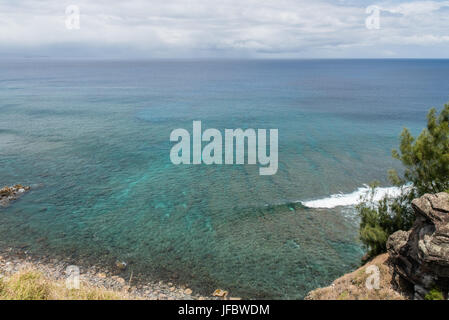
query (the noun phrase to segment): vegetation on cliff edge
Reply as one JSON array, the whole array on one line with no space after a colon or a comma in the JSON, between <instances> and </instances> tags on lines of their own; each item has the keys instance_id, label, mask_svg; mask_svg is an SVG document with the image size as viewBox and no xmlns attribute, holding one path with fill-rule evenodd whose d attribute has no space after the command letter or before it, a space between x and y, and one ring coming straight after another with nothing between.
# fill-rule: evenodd
<instances>
[{"instance_id":1,"label":"vegetation on cliff edge","mask_svg":"<svg viewBox=\"0 0 449 320\"><path fill-rule=\"evenodd\" d=\"M357 209L361 219L360 226L360 239L367 249L367 259L386 251L386 243L390 235L399 230L406 230L410 229L415 219L415 214L411 207L412 200L427 193L437 193L449 190L449 104L446 104L438 116L436 109L432 108L427 115L427 126L418 137L414 138L408 129L404 128L400 138L399 150L393 150L392 155L395 159L400 160L405 168L402 177L394 169L388 172L390 181L401 190L400 195L394 198L386 196L378 202L373 201L375 190L379 183L375 182L371 186L370 191L362 200Z\"/></svg>"}]
</instances>

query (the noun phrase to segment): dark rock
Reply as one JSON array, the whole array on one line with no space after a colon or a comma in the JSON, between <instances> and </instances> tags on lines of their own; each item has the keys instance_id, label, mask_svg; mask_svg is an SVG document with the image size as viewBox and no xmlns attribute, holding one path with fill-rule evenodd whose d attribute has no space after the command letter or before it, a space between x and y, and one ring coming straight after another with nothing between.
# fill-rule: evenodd
<instances>
[{"instance_id":1,"label":"dark rock","mask_svg":"<svg viewBox=\"0 0 449 320\"><path fill-rule=\"evenodd\" d=\"M122 271L126 270L127 267L127 263L123 261L116 261L116 263L115 264L118 270Z\"/></svg>"},{"instance_id":2,"label":"dark rock","mask_svg":"<svg viewBox=\"0 0 449 320\"><path fill-rule=\"evenodd\" d=\"M22 186L21 184L9 187L7 186L0 189L0 207L5 207L9 205L11 201L17 200L19 198L28 191L30 190L30 186Z\"/></svg>"},{"instance_id":3,"label":"dark rock","mask_svg":"<svg viewBox=\"0 0 449 320\"><path fill-rule=\"evenodd\" d=\"M446 295L449 290L449 193L440 193L435 195L427 194L417 199L413 200L412 205L417 217L414 225L411 230L407 232L401 231L397 232L390 236L387 243L387 247L394 270L401 278L413 286L414 290L413 294L416 299L423 299L427 293L433 288L437 287Z\"/></svg>"}]
</instances>

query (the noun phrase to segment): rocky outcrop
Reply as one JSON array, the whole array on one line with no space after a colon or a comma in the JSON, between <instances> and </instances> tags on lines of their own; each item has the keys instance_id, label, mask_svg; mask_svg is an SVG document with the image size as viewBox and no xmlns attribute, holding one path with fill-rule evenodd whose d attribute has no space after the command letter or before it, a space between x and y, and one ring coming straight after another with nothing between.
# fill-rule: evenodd
<instances>
[{"instance_id":1,"label":"rocky outcrop","mask_svg":"<svg viewBox=\"0 0 449 320\"><path fill-rule=\"evenodd\" d=\"M336 280L329 287L317 289L309 293L306 298L312 300L364 299L373 300L412 299L424 299L437 293L441 298L448 299L449 287L449 193L439 193L434 195L427 194L413 201L412 206L416 214L416 220L411 230L407 231L399 231L391 235L387 242L388 253L378 256L354 272L347 274ZM378 270L379 279L378 288L370 289L366 281L371 270Z\"/></svg>"},{"instance_id":2,"label":"rocky outcrop","mask_svg":"<svg viewBox=\"0 0 449 320\"><path fill-rule=\"evenodd\" d=\"M403 287L403 284L409 285L409 290L412 290L414 299L423 299L430 290L436 289L444 293L446 300L449 289L449 193L439 193L434 195L427 194L413 201L412 206L416 214L417 218L411 230L407 232L403 231L397 232L390 236L387 243L387 247L394 274L394 279L398 287Z\"/></svg>"},{"instance_id":3,"label":"rocky outcrop","mask_svg":"<svg viewBox=\"0 0 449 320\"><path fill-rule=\"evenodd\" d=\"M31 190L29 186L28 186L17 185L9 187L7 186L0 189L0 207L5 207L9 205L11 201L17 200L19 198L28 191Z\"/></svg>"},{"instance_id":4,"label":"rocky outcrop","mask_svg":"<svg viewBox=\"0 0 449 320\"><path fill-rule=\"evenodd\" d=\"M383 254L376 257L358 269L337 279L329 286L311 291L305 298L307 300L404 300L409 298L408 296L399 291L392 285L393 279L392 269L389 263L389 258L388 254ZM379 281L376 282L376 276Z\"/></svg>"}]
</instances>

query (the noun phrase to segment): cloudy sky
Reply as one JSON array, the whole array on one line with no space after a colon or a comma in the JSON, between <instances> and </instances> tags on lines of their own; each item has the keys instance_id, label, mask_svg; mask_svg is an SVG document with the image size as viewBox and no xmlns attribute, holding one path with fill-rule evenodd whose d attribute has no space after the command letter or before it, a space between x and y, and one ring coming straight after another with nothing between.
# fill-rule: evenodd
<instances>
[{"instance_id":1,"label":"cloudy sky","mask_svg":"<svg viewBox=\"0 0 449 320\"><path fill-rule=\"evenodd\" d=\"M449 1L402 1L394 0L377 2L366 0L149 0L68 0L0 0L0 57L19 56L153 58L370 58L449 58ZM371 6L379 8L379 29L375 28L375 11L366 9ZM75 5L80 11L78 30L75 13L70 5Z\"/></svg>"}]
</instances>

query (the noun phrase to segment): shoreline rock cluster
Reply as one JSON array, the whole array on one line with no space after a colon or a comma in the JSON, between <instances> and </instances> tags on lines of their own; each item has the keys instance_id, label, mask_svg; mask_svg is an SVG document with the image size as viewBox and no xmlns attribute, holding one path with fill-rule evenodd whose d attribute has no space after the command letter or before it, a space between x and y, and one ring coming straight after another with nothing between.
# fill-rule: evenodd
<instances>
[{"instance_id":1,"label":"shoreline rock cluster","mask_svg":"<svg viewBox=\"0 0 449 320\"><path fill-rule=\"evenodd\" d=\"M6 186L0 189L0 207L7 207L11 202L16 200L18 199L32 188L28 187L30 186L23 186L19 184L18 185L10 186Z\"/></svg>"}]
</instances>

